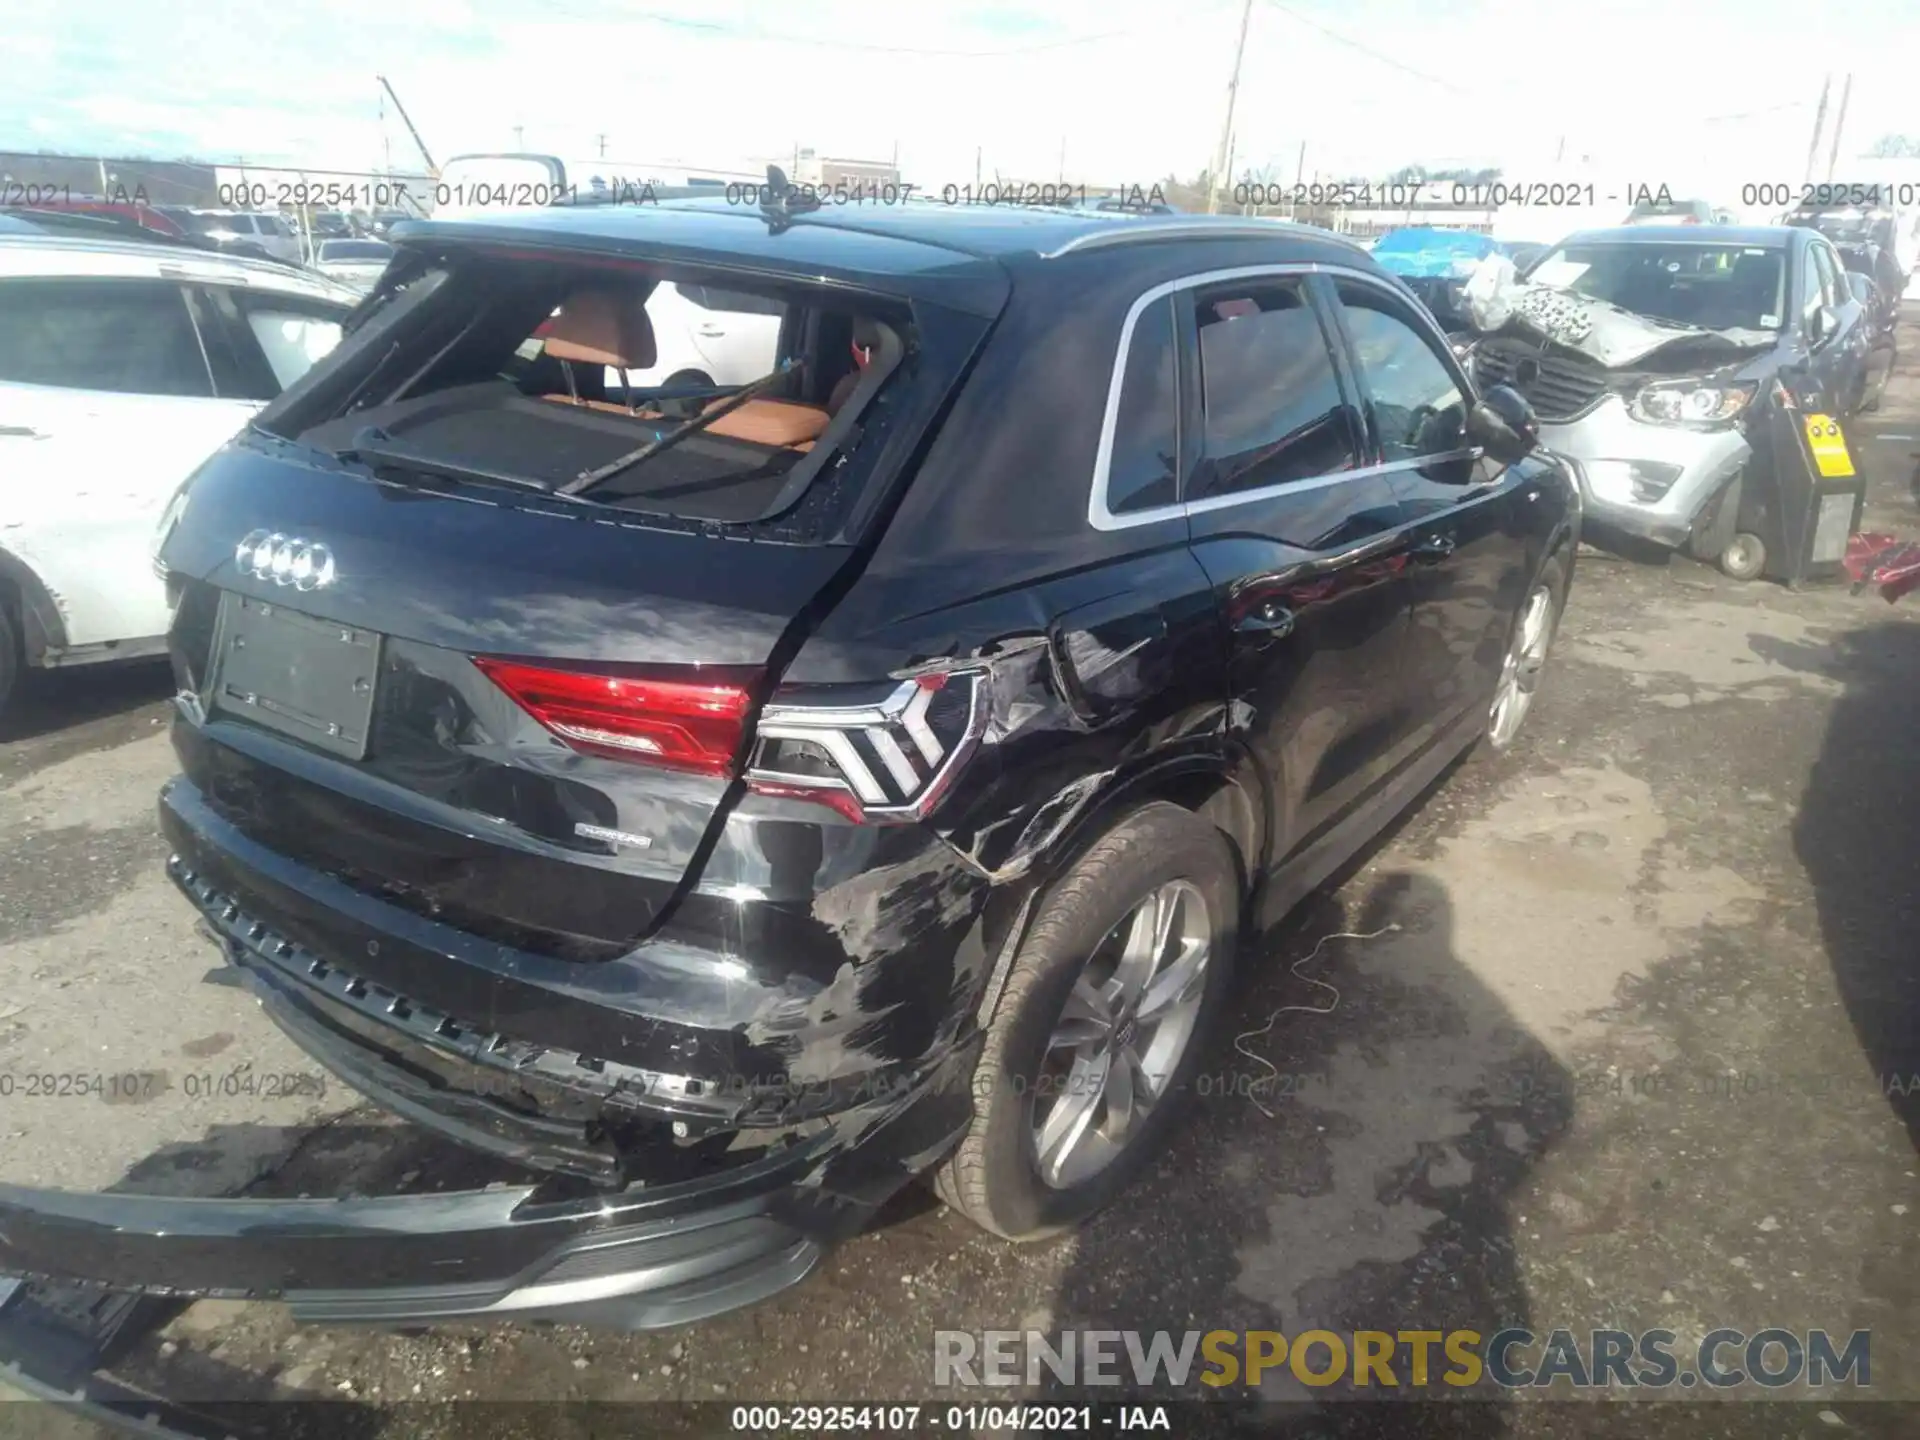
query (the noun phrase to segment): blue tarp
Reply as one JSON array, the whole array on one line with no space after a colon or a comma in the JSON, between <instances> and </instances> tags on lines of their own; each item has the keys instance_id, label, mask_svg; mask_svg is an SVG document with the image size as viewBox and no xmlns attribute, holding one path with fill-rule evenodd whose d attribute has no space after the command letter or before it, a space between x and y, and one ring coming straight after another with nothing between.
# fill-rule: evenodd
<instances>
[{"instance_id":1,"label":"blue tarp","mask_svg":"<svg viewBox=\"0 0 1920 1440\"><path fill-rule=\"evenodd\" d=\"M1438 229L1433 227L1406 227L1385 233L1372 249L1373 258L1384 268L1402 277L1466 277L1487 255L1507 253L1507 247L1488 236L1477 232Z\"/></svg>"}]
</instances>

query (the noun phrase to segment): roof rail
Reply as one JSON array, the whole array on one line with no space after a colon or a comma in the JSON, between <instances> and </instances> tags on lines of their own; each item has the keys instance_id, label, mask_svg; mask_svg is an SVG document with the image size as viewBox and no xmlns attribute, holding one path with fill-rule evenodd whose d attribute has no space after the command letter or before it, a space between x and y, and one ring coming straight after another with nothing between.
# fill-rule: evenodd
<instances>
[{"instance_id":1,"label":"roof rail","mask_svg":"<svg viewBox=\"0 0 1920 1440\"><path fill-rule=\"evenodd\" d=\"M1285 220L1254 217L1197 217L1169 220L1153 215L1127 215L1117 219L1111 228L1085 232L1042 254L1041 258L1050 259L1074 252L1168 239L1273 237L1277 232L1339 242L1356 249L1362 248L1343 234Z\"/></svg>"}]
</instances>

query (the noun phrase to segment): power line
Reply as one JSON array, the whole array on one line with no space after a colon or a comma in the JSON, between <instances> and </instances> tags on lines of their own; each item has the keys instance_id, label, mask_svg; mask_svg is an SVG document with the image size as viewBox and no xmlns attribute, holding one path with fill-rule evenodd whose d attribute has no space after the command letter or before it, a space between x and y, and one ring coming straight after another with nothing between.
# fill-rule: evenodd
<instances>
[{"instance_id":1,"label":"power line","mask_svg":"<svg viewBox=\"0 0 1920 1440\"><path fill-rule=\"evenodd\" d=\"M1277 0L1265 0L1273 9L1314 30L1337 43L1363 54L1402 73L1462 96L1471 97L1473 93L1448 81L1416 69L1386 54L1336 31L1291 9Z\"/></svg>"}]
</instances>

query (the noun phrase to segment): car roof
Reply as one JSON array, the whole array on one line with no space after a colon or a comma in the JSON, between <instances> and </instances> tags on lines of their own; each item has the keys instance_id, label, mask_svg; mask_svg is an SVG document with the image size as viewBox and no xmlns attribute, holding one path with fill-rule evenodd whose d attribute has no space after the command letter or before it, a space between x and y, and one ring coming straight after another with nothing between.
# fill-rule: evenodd
<instances>
[{"instance_id":1,"label":"car roof","mask_svg":"<svg viewBox=\"0 0 1920 1440\"><path fill-rule=\"evenodd\" d=\"M286 266L170 244L58 234L0 233L0 278L79 278L83 277L197 279L295 295L352 302L358 298L321 277Z\"/></svg>"},{"instance_id":2,"label":"car roof","mask_svg":"<svg viewBox=\"0 0 1920 1440\"><path fill-rule=\"evenodd\" d=\"M1794 243L1791 227L1720 225L1677 224L1673 225L1640 225L1581 230L1565 236L1559 244L1594 243L1650 244L1684 242L1778 249Z\"/></svg>"},{"instance_id":3,"label":"car roof","mask_svg":"<svg viewBox=\"0 0 1920 1440\"><path fill-rule=\"evenodd\" d=\"M577 204L402 223L391 234L398 243L432 248L436 240L468 244L531 244L606 254L639 253L668 265L711 266L821 279L942 301L981 313L997 313L1007 286L1006 262L1043 262L1066 256L1154 243L1272 240L1288 247L1299 260L1329 259L1376 268L1361 246L1332 232L1279 220L1030 207L945 205L938 200L887 205L836 205L793 213L775 226L757 206L706 197L649 203Z\"/></svg>"}]
</instances>

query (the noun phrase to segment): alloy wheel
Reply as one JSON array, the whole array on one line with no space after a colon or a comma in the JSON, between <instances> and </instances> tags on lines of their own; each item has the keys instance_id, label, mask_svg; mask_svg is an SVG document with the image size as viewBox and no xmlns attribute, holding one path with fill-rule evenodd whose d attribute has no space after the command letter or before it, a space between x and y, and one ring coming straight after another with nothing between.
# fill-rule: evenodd
<instances>
[{"instance_id":1,"label":"alloy wheel","mask_svg":"<svg viewBox=\"0 0 1920 1440\"><path fill-rule=\"evenodd\" d=\"M1190 880L1172 880L1151 891L1098 945L1077 978L1050 1036L1036 1091L1031 1137L1040 1178L1053 1189L1071 1188L1107 1168L1122 1154L1166 1091L1191 1040L1203 1001L1214 928L1205 897Z\"/></svg>"},{"instance_id":2,"label":"alloy wheel","mask_svg":"<svg viewBox=\"0 0 1920 1440\"><path fill-rule=\"evenodd\" d=\"M1529 593L1505 660L1490 711L1489 738L1495 749L1506 749L1516 737L1533 703L1534 693L1546 661L1552 634L1552 592L1546 585L1538 585Z\"/></svg>"}]
</instances>

